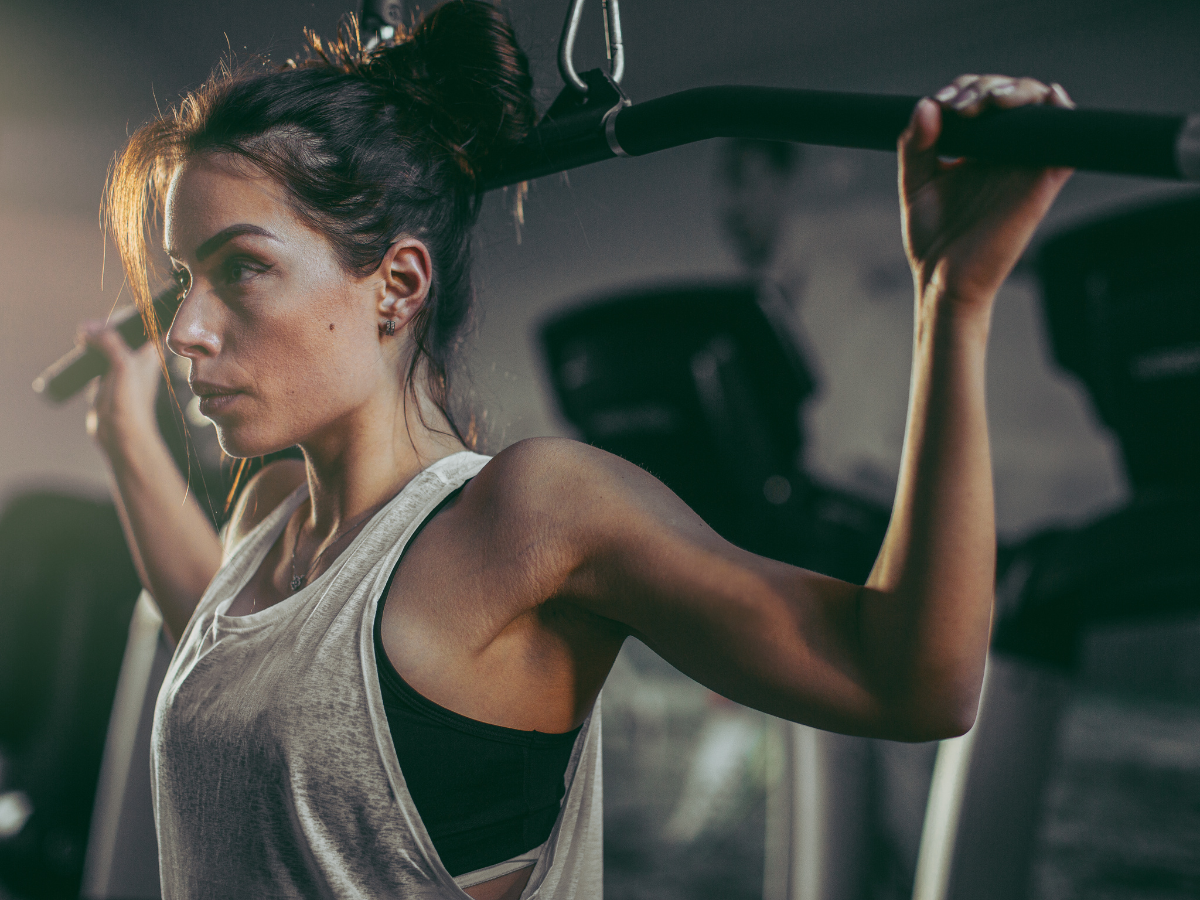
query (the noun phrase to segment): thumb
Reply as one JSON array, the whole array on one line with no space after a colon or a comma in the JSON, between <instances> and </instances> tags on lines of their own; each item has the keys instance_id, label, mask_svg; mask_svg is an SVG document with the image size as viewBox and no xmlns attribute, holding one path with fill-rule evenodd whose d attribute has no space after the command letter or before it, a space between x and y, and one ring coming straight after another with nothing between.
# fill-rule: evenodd
<instances>
[{"instance_id":1,"label":"thumb","mask_svg":"<svg viewBox=\"0 0 1200 900\"><path fill-rule=\"evenodd\" d=\"M910 195L932 179L941 169L935 146L942 127L941 108L937 103L927 97L921 99L915 106L908 125L898 139L898 150L901 187L906 195Z\"/></svg>"}]
</instances>

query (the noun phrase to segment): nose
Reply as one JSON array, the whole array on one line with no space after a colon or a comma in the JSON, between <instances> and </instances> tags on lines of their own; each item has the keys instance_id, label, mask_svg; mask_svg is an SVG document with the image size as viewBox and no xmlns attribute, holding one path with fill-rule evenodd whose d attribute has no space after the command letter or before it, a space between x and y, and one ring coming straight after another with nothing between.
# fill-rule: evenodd
<instances>
[{"instance_id":1,"label":"nose","mask_svg":"<svg viewBox=\"0 0 1200 900\"><path fill-rule=\"evenodd\" d=\"M199 283L194 283L188 291L178 309L166 336L166 343L170 350L177 355L193 360L218 355L221 344L211 300Z\"/></svg>"}]
</instances>

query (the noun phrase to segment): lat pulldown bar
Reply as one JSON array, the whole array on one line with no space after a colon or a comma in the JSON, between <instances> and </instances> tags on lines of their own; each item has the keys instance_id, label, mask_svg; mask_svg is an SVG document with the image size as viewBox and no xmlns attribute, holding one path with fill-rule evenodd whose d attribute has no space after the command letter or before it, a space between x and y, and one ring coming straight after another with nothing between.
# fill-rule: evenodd
<instances>
[{"instance_id":1,"label":"lat pulldown bar","mask_svg":"<svg viewBox=\"0 0 1200 900\"><path fill-rule=\"evenodd\" d=\"M633 105L618 88L625 62L617 0L605 0L604 13L610 74L598 69L576 73L572 52L584 0L572 0L564 27L558 62L567 85L530 136L483 176L483 189L490 190L616 157L639 156L711 138L750 138L893 151L919 97L740 86L719 86L695 88ZM993 110L972 119L946 114L938 150L949 156L968 156L1021 166L1065 166L1108 173L1200 181L1200 114L1172 115L1030 106L1007 110ZM33 389L56 401L66 400L108 368L104 356L91 348L79 346L49 367L34 381ZM404 18L402 0L367 0L363 20L379 32L374 40L389 37ZM132 308L118 312L118 329L132 348L147 340L141 319ZM161 323L170 323L181 297L174 283L155 298L154 305Z\"/></svg>"},{"instance_id":2,"label":"lat pulldown bar","mask_svg":"<svg viewBox=\"0 0 1200 900\"><path fill-rule=\"evenodd\" d=\"M711 138L750 138L893 151L919 97L740 86L701 87L632 105L602 72L594 70L581 75L590 87L584 96L567 88L530 137L484 177L487 190L619 156L639 156ZM1089 171L1200 181L1200 116L1029 106L1008 110L993 110L972 119L946 114L939 150L949 156L967 156L1023 166L1068 166Z\"/></svg>"}]
</instances>

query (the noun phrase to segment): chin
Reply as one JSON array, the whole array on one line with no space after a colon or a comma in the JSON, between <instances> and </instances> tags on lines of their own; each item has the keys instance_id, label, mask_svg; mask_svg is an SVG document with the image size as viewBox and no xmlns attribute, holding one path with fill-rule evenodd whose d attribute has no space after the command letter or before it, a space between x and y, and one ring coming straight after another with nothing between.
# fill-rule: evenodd
<instances>
[{"instance_id":1,"label":"chin","mask_svg":"<svg viewBox=\"0 0 1200 900\"><path fill-rule=\"evenodd\" d=\"M295 441L272 440L268 435L254 434L254 429L245 425L236 426L216 424L218 440L222 449L227 456L240 459L262 457L294 446Z\"/></svg>"}]
</instances>

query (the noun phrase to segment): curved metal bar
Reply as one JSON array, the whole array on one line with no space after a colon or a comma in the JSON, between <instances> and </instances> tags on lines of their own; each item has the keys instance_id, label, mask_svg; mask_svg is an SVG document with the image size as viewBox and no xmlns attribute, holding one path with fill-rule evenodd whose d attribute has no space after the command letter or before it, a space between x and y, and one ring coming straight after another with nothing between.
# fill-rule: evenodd
<instances>
[{"instance_id":1,"label":"curved metal bar","mask_svg":"<svg viewBox=\"0 0 1200 900\"><path fill-rule=\"evenodd\" d=\"M919 97L732 86L716 86L688 90L612 111L600 104L586 120L572 119L569 130L555 122L544 123L483 178L486 190L562 171L617 156L616 147L632 157L711 138L740 137L893 151ZM1200 180L1200 164L1196 164L1196 120L1186 116L1103 110L1070 110L1040 106L997 111L972 119L947 115L939 149L948 155L974 157L1023 166L1070 166L1084 170L1185 180Z\"/></svg>"},{"instance_id":2,"label":"curved metal bar","mask_svg":"<svg viewBox=\"0 0 1200 900\"><path fill-rule=\"evenodd\" d=\"M582 14L584 0L572 0L566 18L560 40L558 56L558 68L565 83L572 87L580 94L586 94L588 89L586 84L575 69L573 61L573 51Z\"/></svg>"}]
</instances>

